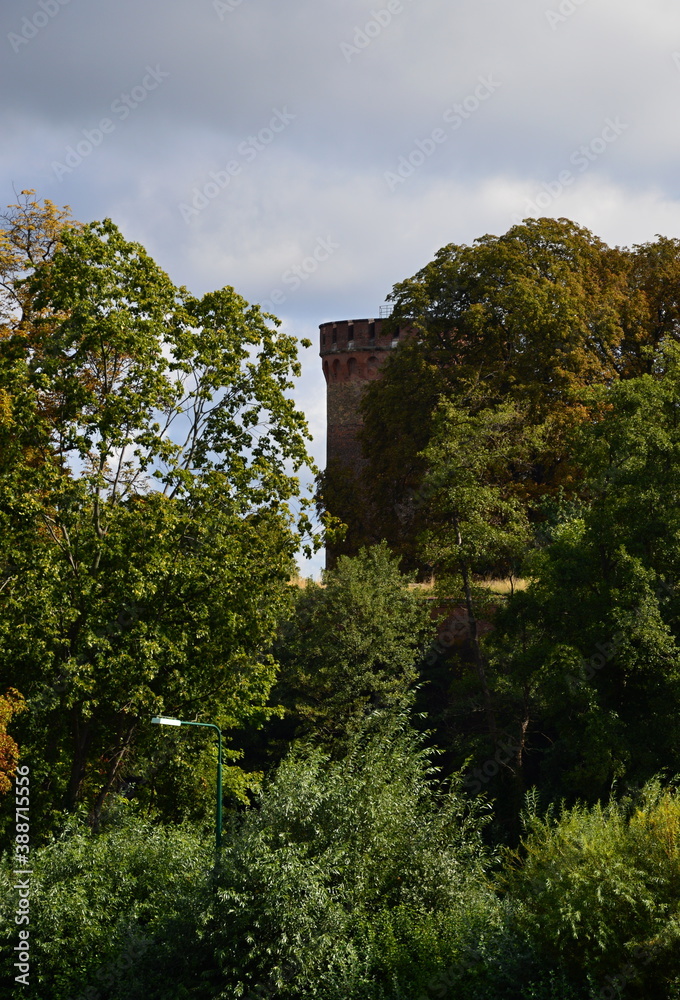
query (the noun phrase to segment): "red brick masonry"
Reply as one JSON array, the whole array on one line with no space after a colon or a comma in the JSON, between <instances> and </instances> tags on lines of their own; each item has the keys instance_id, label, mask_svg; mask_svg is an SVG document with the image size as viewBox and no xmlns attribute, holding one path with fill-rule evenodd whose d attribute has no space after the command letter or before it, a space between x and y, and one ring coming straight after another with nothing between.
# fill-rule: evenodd
<instances>
[{"instance_id":1,"label":"red brick masonry","mask_svg":"<svg viewBox=\"0 0 680 1000\"><path fill-rule=\"evenodd\" d=\"M324 323L320 325L320 353L327 386L327 463L336 462L356 468L362 461L357 435L362 423L359 411L359 405L366 383L377 378L390 350L411 333L407 329L398 329L395 336L383 332L383 319L359 319Z\"/></svg>"}]
</instances>

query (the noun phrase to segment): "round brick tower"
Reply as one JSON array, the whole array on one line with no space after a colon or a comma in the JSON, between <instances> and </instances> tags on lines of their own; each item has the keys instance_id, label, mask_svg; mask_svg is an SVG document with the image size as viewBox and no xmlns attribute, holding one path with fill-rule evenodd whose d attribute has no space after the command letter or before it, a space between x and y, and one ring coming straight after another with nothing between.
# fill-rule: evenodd
<instances>
[{"instance_id":1,"label":"round brick tower","mask_svg":"<svg viewBox=\"0 0 680 1000\"><path fill-rule=\"evenodd\" d=\"M383 319L358 319L324 323L320 325L320 354L327 386L327 466L345 466L357 471L362 463L361 449L357 436L362 424L359 405L363 391L368 382L377 378L389 351L411 332L398 329L394 332L383 333Z\"/></svg>"}]
</instances>

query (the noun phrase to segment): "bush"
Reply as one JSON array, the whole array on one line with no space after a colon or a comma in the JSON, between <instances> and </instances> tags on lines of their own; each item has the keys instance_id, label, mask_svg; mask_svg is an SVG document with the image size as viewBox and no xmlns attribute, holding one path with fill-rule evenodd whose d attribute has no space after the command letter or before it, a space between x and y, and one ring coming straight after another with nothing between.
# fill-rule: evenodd
<instances>
[{"instance_id":1,"label":"bush","mask_svg":"<svg viewBox=\"0 0 680 1000\"><path fill-rule=\"evenodd\" d=\"M563 810L557 822L534 815L528 818L528 834L505 881L511 899L517 903L518 925L546 964L560 967L574 982L589 983L594 996L660 997L680 998L680 794L653 781L647 784L637 799L588 808L580 805Z\"/></svg>"},{"instance_id":2,"label":"bush","mask_svg":"<svg viewBox=\"0 0 680 1000\"><path fill-rule=\"evenodd\" d=\"M565 812L557 824L533 817L522 858L507 871L503 899L494 887L495 857L482 838L491 813L483 797L466 798L458 776L444 786L405 717L374 713L350 740L343 760L312 746L299 746L280 764L252 809L230 817L219 868L213 871L213 842L185 827L153 827L123 809L98 836L74 821L62 836L32 853L31 986L22 991L27 1000L254 1000L552 1000L585 1000L604 988L636 944L651 949L640 980L625 981L631 996L672 997L678 911L680 803L675 795L654 786L635 805ZM2 943L8 956L16 943L14 880L9 857L2 875Z\"/></svg>"},{"instance_id":3,"label":"bush","mask_svg":"<svg viewBox=\"0 0 680 1000\"><path fill-rule=\"evenodd\" d=\"M187 830L154 828L130 816L97 836L74 820L60 837L31 853L30 939L30 987L21 987L21 995L30 1000L103 1000L143 996L142 985L150 981L164 992L148 991L147 996L181 997L191 995L178 989L181 982L185 981L199 945L200 915L209 904L213 846ZM1 877L2 941L4 954L9 956L18 940L14 916L17 897L10 859L6 859Z\"/></svg>"},{"instance_id":4,"label":"bush","mask_svg":"<svg viewBox=\"0 0 680 1000\"><path fill-rule=\"evenodd\" d=\"M483 996L521 1000L525 985L536 972L531 954L516 941L509 915L491 889L489 872L493 859L481 840L489 809L482 799L470 800L462 794L458 778L445 790L405 722L378 716L351 740L346 758L337 761L317 749L299 749L287 757L225 852L211 939L223 978L219 998L273 996L295 1000L385 1000L453 995L462 1000ZM535 992L536 997L566 996L567 993Z\"/></svg>"}]
</instances>

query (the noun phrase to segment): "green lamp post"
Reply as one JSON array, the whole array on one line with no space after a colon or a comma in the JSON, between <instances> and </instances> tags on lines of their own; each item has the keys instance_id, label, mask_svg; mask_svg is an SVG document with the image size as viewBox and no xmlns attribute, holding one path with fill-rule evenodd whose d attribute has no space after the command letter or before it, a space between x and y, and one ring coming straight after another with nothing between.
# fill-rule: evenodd
<instances>
[{"instance_id":1,"label":"green lamp post","mask_svg":"<svg viewBox=\"0 0 680 1000\"><path fill-rule=\"evenodd\" d=\"M211 728L217 732L218 740L218 755L217 778L216 801L216 849L218 856L221 848L222 830L222 733L217 725L209 723L193 722L164 717L153 717L150 721L154 724L173 726L193 726Z\"/></svg>"}]
</instances>

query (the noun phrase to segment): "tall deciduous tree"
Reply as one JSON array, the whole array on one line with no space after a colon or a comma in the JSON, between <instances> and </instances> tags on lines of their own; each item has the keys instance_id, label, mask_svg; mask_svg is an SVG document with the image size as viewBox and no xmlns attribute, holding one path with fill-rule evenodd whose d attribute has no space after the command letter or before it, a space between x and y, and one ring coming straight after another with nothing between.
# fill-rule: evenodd
<instances>
[{"instance_id":1,"label":"tall deciduous tree","mask_svg":"<svg viewBox=\"0 0 680 1000\"><path fill-rule=\"evenodd\" d=\"M532 586L511 601L493 639L499 676L530 692L529 742L533 744L533 758L542 760L542 781L558 794L566 792L591 797L606 793L614 779L644 780L662 768L676 767L680 710L680 600L677 587L680 576L680 420L680 352L670 341L651 360L652 372L594 391L593 403L601 408L601 417L581 427L574 446L587 473L589 503L557 527L553 541L535 556Z\"/></svg>"},{"instance_id":2,"label":"tall deciduous tree","mask_svg":"<svg viewBox=\"0 0 680 1000\"><path fill-rule=\"evenodd\" d=\"M4 425L15 448L0 480L1 577L0 640L2 679L21 687L29 702L27 737L35 755L45 761L45 779L70 808L86 796L98 812L132 757L141 721L158 712L190 716L206 713L226 728L263 720L276 666L266 651L288 597L287 581L298 544L310 529L305 503L294 517L289 506L301 493L295 472L308 463L305 420L288 394L299 371L295 341L228 287L197 298L173 284L139 244L128 242L109 220L60 231L56 252L41 257L32 273L13 282L24 310L20 324L6 328L0 344L0 386L4 391Z\"/></svg>"},{"instance_id":3,"label":"tall deciduous tree","mask_svg":"<svg viewBox=\"0 0 680 1000\"><path fill-rule=\"evenodd\" d=\"M428 468L422 454L433 432L433 415L442 396L473 413L510 399L522 408L531 424L550 425L528 481L535 499L563 491L573 496L582 478L568 446L570 429L591 414L583 396L587 387L633 377L649 370L648 350L667 336L678 337L677 277L680 272L680 242L666 239L628 249L609 247L587 230L566 219L529 219L500 236L483 236L469 246L452 244L442 248L433 260L411 278L394 285L392 324L414 328L415 338L398 347L382 370L382 377L367 388L363 401L365 471L357 489L370 515L363 525L362 540L386 537L412 568L418 565L415 540L424 527L419 508L409 505ZM333 513L351 524L351 506L327 489L326 504ZM344 550L350 553L353 537L350 533Z\"/></svg>"},{"instance_id":4,"label":"tall deciduous tree","mask_svg":"<svg viewBox=\"0 0 680 1000\"><path fill-rule=\"evenodd\" d=\"M610 249L587 230L564 219L529 219L500 236L481 236L471 247L452 245L442 248L434 260L410 279L396 285L391 296L395 303L392 322L412 322L453 387L493 404L511 394L527 402L540 415L559 406L571 406L573 389L616 375L616 351L624 338L619 315L626 289L627 255Z\"/></svg>"},{"instance_id":5,"label":"tall deciduous tree","mask_svg":"<svg viewBox=\"0 0 680 1000\"><path fill-rule=\"evenodd\" d=\"M522 479L527 479L532 449L522 415L510 404L481 410L474 416L444 400L435 414L433 435L425 454L429 471L415 501L424 509L424 519L429 525L420 538L422 555L434 571L442 597L462 597L467 613L467 629L479 687L486 714L489 735L495 739L497 726L487 676L486 660L480 642L480 619L490 615L488 593L475 584L480 577L491 574L515 575L531 536L522 493Z\"/></svg>"},{"instance_id":6,"label":"tall deciduous tree","mask_svg":"<svg viewBox=\"0 0 680 1000\"><path fill-rule=\"evenodd\" d=\"M391 555L385 542L362 550L355 558L340 557L335 568L325 574L322 587L310 581L297 598L294 613L282 629L277 650L283 666L278 691L296 724L298 735L310 735L338 746L340 740L355 731L372 712L402 710L412 703L419 665L427 639L435 631L428 607L417 592L408 588L408 578L400 573L398 559Z\"/></svg>"}]
</instances>

